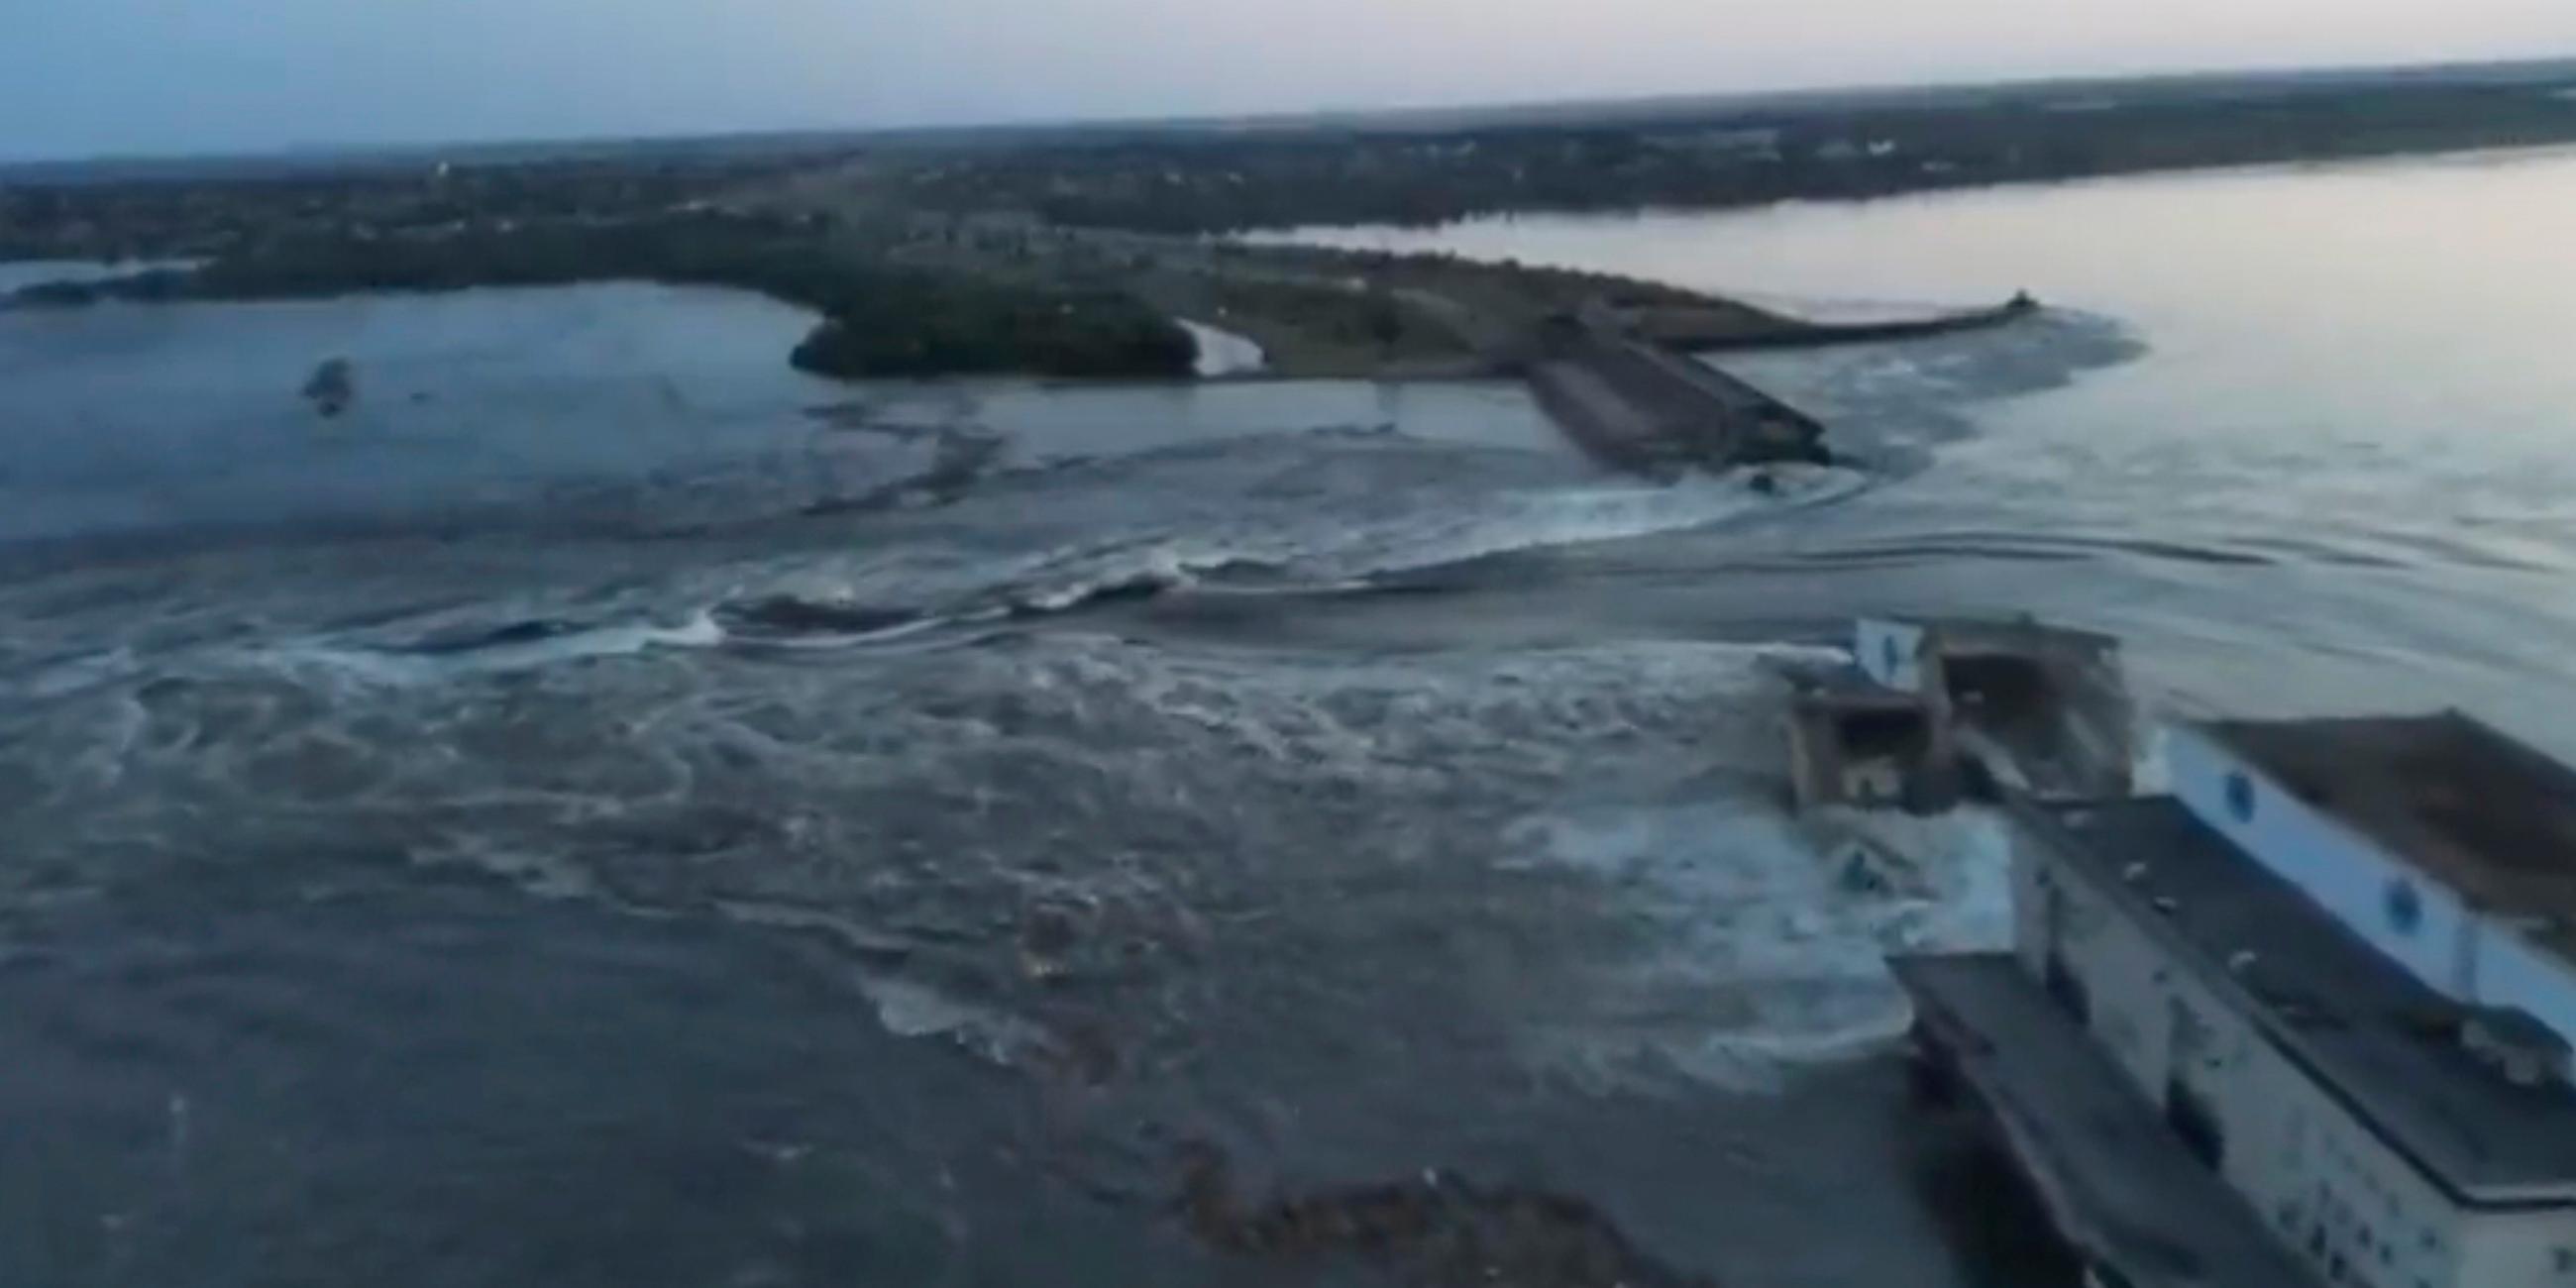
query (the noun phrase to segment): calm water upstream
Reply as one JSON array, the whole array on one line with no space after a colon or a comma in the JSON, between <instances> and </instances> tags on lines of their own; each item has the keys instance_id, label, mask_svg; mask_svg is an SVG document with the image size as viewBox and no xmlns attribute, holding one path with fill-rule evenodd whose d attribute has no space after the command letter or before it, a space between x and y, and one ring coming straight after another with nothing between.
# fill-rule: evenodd
<instances>
[{"instance_id":1,"label":"calm water upstream","mask_svg":"<svg viewBox=\"0 0 2576 1288\"><path fill-rule=\"evenodd\" d=\"M2100 368L2090 340L2067 346L2068 318L2015 335L1736 360L1728 364L1829 416L1931 446L1931 463L1816 522L1780 526L1758 542L1701 538L1583 555L1595 576L1652 583L1668 558L1693 602L1716 601L1713 572L1792 616L1854 596L2067 615L2129 632L2171 700L2274 712L2346 705L2467 705L2571 751L2565 641L2576 637L2576 369L2562 355L2576 322L2576 259L2549 230L2576 204L2576 155L2538 152L2334 168L2213 173L1708 216L1494 220L1432 231L1348 230L1315 234L1339 242L1584 265L1805 304L1985 304L2025 287L2059 308L2110 321L2143 352Z\"/></svg>"},{"instance_id":2,"label":"calm water upstream","mask_svg":"<svg viewBox=\"0 0 2576 1288\"><path fill-rule=\"evenodd\" d=\"M2058 310L2006 332L1732 364L1822 414L1863 467L1802 474L1777 498L1719 479L1662 489L1595 475L1508 386L1243 385L1194 390L823 386L784 369L801 317L740 296L629 287L0 319L0 1125L0 1282L51 1285L1393 1283L1423 1262L1220 1252L1173 1213L1184 1159L1221 1149L1251 1198L1369 1185L1577 1196L1626 1235L1636 1283L1703 1272L1730 1286L2030 1284L1958 1217L1950 1144L1912 1127L1889 1046L1907 1018L1877 959L1892 948L1990 942L2001 930L1993 834L1974 819L1922 826L1920 879L1879 895L1840 889L1776 812L1768 659L1818 648L1856 610L2028 611L2125 632L2153 697L2176 710L2467 705L2567 752L2576 694L2558 660L2576 622L2576 377L2556 353L2576 327L2576 266L2555 225L2576 202L2576 159L2542 156L2170 178L1723 216L1511 221L1340 237L1581 264L1813 302L1981 302L2027 286ZM326 421L295 392L327 356L355 361L358 404Z\"/></svg>"}]
</instances>

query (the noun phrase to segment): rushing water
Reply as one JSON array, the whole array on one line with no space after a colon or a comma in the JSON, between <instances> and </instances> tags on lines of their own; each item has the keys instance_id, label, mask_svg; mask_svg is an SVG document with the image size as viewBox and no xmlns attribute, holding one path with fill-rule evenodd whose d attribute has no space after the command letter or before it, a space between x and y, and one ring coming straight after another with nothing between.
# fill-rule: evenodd
<instances>
[{"instance_id":1,"label":"rushing water","mask_svg":"<svg viewBox=\"0 0 2576 1288\"><path fill-rule=\"evenodd\" d=\"M1506 385L1227 384L1197 389L818 385L782 364L804 318L752 299L645 287L0 318L0 835L0 1123L0 1282L38 1284L1472 1283L1484 1273L1461 1241L1535 1213L1631 1283L1968 1285L2028 1282L1954 1209L1951 1143L1910 1118L1889 1048L1907 1017L1878 960L1891 948L1989 943L2001 932L1994 832L1975 818L1912 826L1924 867L1889 891L1844 889L1778 811L1773 662L1812 655L1858 610L2027 611L2126 632L2152 695L2179 709L2466 704L2564 749L2575 390L2545 351L2568 332L2576 269L2540 212L2568 208L2576 162L2531 158L2145 180L1730 216L1473 224L1419 243L1816 299L1979 302L2027 285L2060 309L2009 331L1736 364L1824 417L1861 467L1798 473L1773 497L1721 478L1663 488L1597 475ZM1283 1246L1175 1205L1213 1146L1245 1198L1409 1194L1434 1235ZM325 419L296 390L326 356L354 360L358 402Z\"/></svg>"}]
</instances>

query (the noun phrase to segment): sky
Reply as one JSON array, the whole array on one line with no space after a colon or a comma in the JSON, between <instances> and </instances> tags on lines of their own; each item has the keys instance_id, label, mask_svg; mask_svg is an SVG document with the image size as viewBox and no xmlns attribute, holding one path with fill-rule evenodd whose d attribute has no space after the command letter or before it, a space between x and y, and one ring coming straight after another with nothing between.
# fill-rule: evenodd
<instances>
[{"instance_id":1,"label":"sky","mask_svg":"<svg viewBox=\"0 0 2576 1288\"><path fill-rule=\"evenodd\" d=\"M2229 67L2273 67L2576 55L2576 0L0 0L0 158L252 151L321 146L1193 115L1508 102Z\"/></svg>"}]
</instances>

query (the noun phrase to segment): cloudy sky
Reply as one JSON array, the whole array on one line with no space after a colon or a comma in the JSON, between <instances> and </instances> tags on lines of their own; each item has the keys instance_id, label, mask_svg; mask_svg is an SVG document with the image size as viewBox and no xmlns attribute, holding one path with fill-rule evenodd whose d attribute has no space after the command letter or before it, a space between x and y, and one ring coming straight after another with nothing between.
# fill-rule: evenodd
<instances>
[{"instance_id":1,"label":"cloudy sky","mask_svg":"<svg viewBox=\"0 0 2576 1288\"><path fill-rule=\"evenodd\" d=\"M1330 107L1445 104L2185 68L2576 55L2575 0L0 0L0 156L24 158L402 142L1245 112Z\"/></svg>"}]
</instances>

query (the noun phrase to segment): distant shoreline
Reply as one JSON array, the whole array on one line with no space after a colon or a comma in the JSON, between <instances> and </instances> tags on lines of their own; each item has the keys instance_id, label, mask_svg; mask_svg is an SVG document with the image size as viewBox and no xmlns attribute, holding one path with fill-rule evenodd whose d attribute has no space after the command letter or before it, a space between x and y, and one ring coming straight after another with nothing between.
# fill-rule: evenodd
<instances>
[{"instance_id":1,"label":"distant shoreline","mask_svg":"<svg viewBox=\"0 0 2576 1288\"><path fill-rule=\"evenodd\" d=\"M1414 107L1322 106L1228 114L974 121L912 126L784 126L697 134L474 137L246 148L190 153L138 151L80 156L0 156L0 184L46 185L104 182L218 182L413 169L444 162L462 166L525 166L577 161L628 165L679 161L717 168L751 158L804 157L855 152L1058 145L1186 135L1217 139L1333 132L1434 134L1508 128L1574 128L1866 107L1885 111L1937 107L1968 99L2023 101L2308 92L2409 84L2576 87L2576 57L2210 69L2183 67L2144 72L1903 83L1856 83L1734 91L1673 91L1563 99L1516 99Z\"/></svg>"},{"instance_id":2,"label":"distant shoreline","mask_svg":"<svg viewBox=\"0 0 2576 1288\"><path fill-rule=\"evenodd\" d=\"M203 260L203 267L18 290L16 304L72 307L98 300L243 299L619 280L737 286L818 310L824 319L793 357L802 370L849 379L1021 374L1060 379L1194 379L1200 347L1176 319L1192 318L1257 345L1272 378L1426 379L1515 372L1548 320L1603 307L1635 318L1644 337L1703 351L1899 339L2009 321L2003 309L1871 323L1807 323L1740 301L1652 282L1527 265L1228 240L1242 230L1390 225L1423 228L1488 216L1730 210L2104 179L2518 153L2576 146L2576 63L2276 76L2171 78L1628 105L1620 109L1441 114L1398 123L1331 117L1270 131L1174 127L620 144L553 154L527 149L196 180L154 176L0 192L0 258Z\"/></svg>"},{"instance_id":3,"label":"distant shoreline","mask_svg":"<svg viewBox=\"0 0 2576 1288\"><path fill-rule=\"evenodd\" d=\"M1261 130L1141 130L1043 142L1031 138L877 156L865 180L926 209L1022 209L1052 223L1196 234L1322 226L1432 226L1486 214L1739 209L1789 201L1861 199L2005 185L2275 164L2310 164L2576 145L2576 61L2287 74L2225 74L1574 106L1377 119L1358 115Z\"/></svg>"},{"instance_id":4,"label":"distant shoreline","mask_svg":"<svg viewBox=\"0 0 2576 1288\"><path fill-rule=\"evenodd\" d=\"M919 266L878 263L839 254L811 228L789 220L700 213L684 216L466 229L430 235L319 236L237 250L198 265L38 282L0 295L0 304L20 310L79 309L102 303L254 302L630 281L740 289L815 311L819 320L788 361L807 373L838 379L924 377L1019 372L1062 377L1189 375L1198 347L1178 324L1119 294L1062 284L1010 286Z\"/></svg>"}]
</instances>

